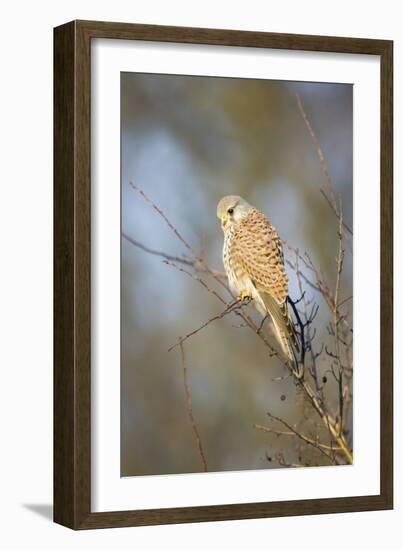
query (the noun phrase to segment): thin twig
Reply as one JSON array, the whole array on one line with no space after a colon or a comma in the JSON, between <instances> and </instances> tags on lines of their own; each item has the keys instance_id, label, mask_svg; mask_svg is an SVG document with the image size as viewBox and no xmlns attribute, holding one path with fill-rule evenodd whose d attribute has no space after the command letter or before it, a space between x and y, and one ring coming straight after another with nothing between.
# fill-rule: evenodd
<instances>
[{"instance_id":1,"label":"thin twig","mask_svg":"<svg viewBox=\"0 0 403 550\"><path fill-rule=\"evenodd\" d=\"M139 242L122 232L122 237L129 241L133 245L146 252L152 255L158 256L175 262L194 267L194 262L190 260L180 257L171 255L164 252L154 250Z\"/></svg>"},{"instance_id":2,"label":"thin twig","mask_svg":"<svg viewBox=\"0 0 403 550\"><path fill-rule=\"evenodd\" d=\"M130 181L130 186L138 193L143 197L145 201L149 203L153 208L163 219L176 236L180 241L190 252L194 258L194 259L198 261L211 276L215 279L231 294L231 293L227 285L223 282L222 278L209 267L207 263L204 259L197 255L194 249L185 239L179 232L173 224L164 213L140 188Z\"/></svg>"},{"instance_id":3,"label":"thin twig","mask_svg":"<svg viewBox=\"0 0 403 550\"><path fill-rule=\"evenodd\" d=\"M222 304L226 304L226 301L213 289L202 279L189 271L176 265L176 264L168 260L165 260L162 262L178 271L187 275L195 281L197 282L205 289L219 300Z\"/></svg>"},{"instance_id":4,"label":"thin twig","mask_svg":"<svg viewBox=\"0 0 403 550\"><path fill-rule=\"evenodd\" d=\"M293 436L297 437L297 433L294 431L284 431L278 430L258 424L253 425L255 428L268 433L271 433L277 436ZM325 450L334 451L341 451L340 447L329 446L331 445L326 445L314 440L314 439L310 438L305 435L300 433L300 438L306 443L312 445L317 446Z\"/></svg>"},{"instance_id":5,"label":"thin twig","mask_svg":"<svg viewBox=\"0 0 403 550\"><path fill-rule=\"evenodd\" d=\"M314 440L311 439L302 434L298 431L293 428L292 426L282 419L276 416L275 416L268 412L267 415L272 419L280 423L284 426L297 437L308 445L312 446L318 450L322 454L328 458L333 464L334 462L333 457L327 453L325 449ZM255 425L258 429L262 429L266 432L265 427L259 425Z\"/></svg>"},{"instance_id":6,"label":"thin twig","mask_svg":"<svg viewBox=\"0 0 403 550\"><path fill-rule=\"evenodd\" d=\"M187 407L188 414L197 443L198 448L201 459L203 465L203 469L206 473L208 470L207 463L203 447L201 438L196 423L193 413L192 400L188 376L187 366L186 366L184 349L182 341L179 344L180 347L183 373L184 388L186 397Z\"/></svg>"},{"instance_id":7,"label":"thin twig","mask_svg":"<svg viewBox=\"0 0 403 550\"><path fill-rule=\"evenodd\" d=\"M298 94L295 94L298 108L304 121L318 155L321 168L327 182L330 198L327 195L323 189L319 190L338 219L340 217L340 213L337 208L337 201L332 178L330 174L322 148L318 139L314 131L306 112L301 100ZM349 226L343 222L343 225L352 237L353 231ZM351 237L348 241L351 252L353 245Z\"/></svg>"},{"instance_id":8,"label":"thin twig","mask_svg":"<svg viewBox=\"0 0 403 550\"><path fill-rule=\"evenodd\" d=\"M317 392L320 392L321 399L323 400L323 396L321 390L318 380L318 371L316 361L317 356L313 348L313 342L312 344L313 337L311 337L310 324L312 324L308 322L307 307L307 301L304 292L303 294L302 284L299 267L299 257L297 253L296 255L295 264L297 269L296 270L299 289L302 294L303 298L304 314L306 324L307 336L307 340L311 356L312 366L311 371Z\"/></svg>"},{"instance_id":9,"label":"thin twig","mask_svg":"<svg viewBox=\"0 0 403 550\"><path fill-rule=\"evenodd\" d=\"M320 189L320 192L325 199L329 206L336 216L338 218L339 218L339 214L335 208L332 202L327 195L323 189ZM353 232L349 225L345 224L347 223L343 221L343 225L346 230L351 234L349 235L353 235Z\"/></svg>"},{"instance_id":10,"label":"thin twig","mask_svg":"<svg viewBox=\"0 0 403 550\"><path fill-rule=\"evenodd\" d=\"M206 272L206 269L202 266L198 260L177 256L171 255L164 252L155 250L143 244L124 233L122 233L122 237L124 238L134 246L148 253L165 259L166 260L182 264L193 268L197 271ZM211 270L215 276L222 279L226 279L226 275L222 272L215 270Z\"/></svg>"},{"instance_id":11,"label":"thin twig","mask_svg":"<svg viewBox=\"0 0 403 550\"><path fill-rule=\"evenodd\" d=\"M351 452L348 448L343 434L339 432L336 426L337 424L335 420L327 411L323 402L320 402L314 391L305 380L301 380L301 385L303 388L313 407L316 411L329 431L330 434L341 448L349 464L353 464L353 457Z\"/></svg>"},{"instance_id":12,"label":"thin twig","mask_svg":"<svg viewBox=\"0 0 403 550\"><path fill-rule=\"evenodd\" d=\"M301 100L298 94L295 94L299 110L307 128L317 152L321 168L326 178L332 203L337 212L336 203L336 197L334 191L333 182L330 174L328 168L322 149L307 115Z\"/></svg>"},{"instance_id":13,"label":"thin twig","mask_svg":"<svg viewBox=\"0 0 403 550\"><path fill-rule=\"evenodd\" d=\"M233 313L250 303L251 299L248 297L241 301L236 301L229 304L224 311L210 318L198 328L190 332L183 337L179 338L179 342L170 347L167 351L172 351L176 346L183 344L187 339L196 334L206 327L211 323L222 318L231 313Z\"/></svg>"},{"instance_id":14,"label":"thin twig","mask_svg":"<svg viewBox=\"0 0 403 550\"><path fill-rule=\"evenodd\" d=\"M258 327L254 322L245 312L240 309L234 312L241 317L245 321L245 326L249 328L260 338L263 343L269 350L269 357L276 357L286 366L286 362L281 359L281 356L275 347L271 345L271 344L264 335L262 331L263 321ZM197 282L202 285L205 289L216 297L220 302L228 307L229 304L214 290L209 287L205 281L198 277L194 275L190 272L182 268L167 260L164 263L174 268L190 277Z\"/></svg>"},{"instance_id":15,"label":"thin twig","mask_svg":"<svg viewBox=\"0 0 403 550\"><path fill-rule=\"evenodd\" d=\"M339 434L341 434L343 429L343 420L344 416L343 411L344 406L343 403L343 398L342 375L343 369L340 356L339 322L340 318L339 313L339 304L340 282L344 256L343 239L343 218L342 207L340 203L339 212L340 212L339 219L339 230L338 234L339 240L339 247L337 259L337 268L335 289L334 296L333 322L334 326L334 337L336 353L336 361L338 368L338 379L339 383L338 387L339 395Z\"/></svg>"},{"instance_id":16,"label":"thin twig","mask_svg":"<svg viewBox=\"0 0 403 550\"><path fill-rule=\"evenodd\" d=\"M289 260L287 260L288 265L311 287L322 295L330 311L333 313L335 298L333 292L325 282L323 275L313 262L310 255L306 251L302 255L299 250L290 244L286 243L289 250L293 252L304 265L315 277L315 282L310 281L302 271L294 264ZM347 327L349 327L349 322L345 316L340 318L340 321Z\"/></svg>"},{"instance_id":17,"label":"thin twig","mask_svg":"<svg viewBox=\"0 0 403 550\"><path fill-rule=\"evenodd\" d=\"M145 194L143 190L130 181L129 183L132 188L143 197L143 199L151 205L164 220L169 227L186 248L191 252L193 256L197 256L194 250L190 244L185 240L176 228L170 221L160 208Z\"/></svg>"}]
</instances>

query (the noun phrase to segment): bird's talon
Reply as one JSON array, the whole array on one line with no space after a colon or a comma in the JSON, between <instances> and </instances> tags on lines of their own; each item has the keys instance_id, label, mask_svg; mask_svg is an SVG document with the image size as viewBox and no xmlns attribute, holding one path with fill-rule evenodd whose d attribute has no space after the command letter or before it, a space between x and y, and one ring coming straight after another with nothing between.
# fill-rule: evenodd
<instances>
[{"instance_id":1,"label":"bird's talon","mask_svg":"<svg viewBox=\"0 0 403 550\"><path fill-rule=\"evenodd\" d=\"M239 302L241 302L248 298L250 298L252 297L250 292L248 291L242 291L241 294L236 297L236 301Z\"/></svg>"}]
</instances>

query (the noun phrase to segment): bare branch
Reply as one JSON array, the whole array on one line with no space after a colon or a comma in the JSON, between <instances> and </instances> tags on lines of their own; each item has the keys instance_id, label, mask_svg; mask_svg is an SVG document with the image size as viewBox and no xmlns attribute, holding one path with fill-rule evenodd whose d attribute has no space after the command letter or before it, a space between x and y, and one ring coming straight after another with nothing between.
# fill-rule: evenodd
<instances>
[{"instance_id":1,"label":"bare branch","mask_svg":"<svg viewBox=\"0 0 403 550\"><path fill-rule=\"evenodd\" d=\"M323 444L310 438L305 435L300 433L298 437L306 443L325 450L334 451L339 451L343 450L338 447ZM284 431L278 430L265 426L259 424L255 424L254 427L259 430L263 431L267 433L271 433L277 436L293 436L297 437L296 431Z\"/></svg>"},{"instance_id":2,"label":"bare branch","mask_svg":"<svg viewBox=\"0 0 403 550\"><path fill-rule=\"evenodd\" d=\"M190 244L186 241L175 227L170 221L160 208L146 195L143 190L138 187L131 181L129 183L132 188L143 197L144 200L149 203L152 207L164 220L169 227L186 248L190 251L193 256L197 256L194 250Z\"/></svg>"},{"instance_id":3,"label":"bare branch","mask_svg":"<svg viewBox=\"0 0 403 550\"><path fill-rule=\"evenodd\" d=\"M263 334L262 329L265 318L262 321L258 327L251 318L244 312L239 309L235 313L242 318L245 323L241 328L247 327L253 330L263 343L269 350L269 357L277 357L282 363L286 365L286 362L282 360L280 355L274 346L271 345L271 344ZM184 269L177 266L173 263L166 260L167 261L163 262L170 266L187 275L200 284L209 292L215 296L221 303L228 306L228 304L217 292L212 289L200 278L194 275L190 272Z\"/></svg>"},{"instance_id":4,"label":"bare branch","mask_svg":"<svg viewBox=\"0 0 403 550\"><path fill-rule=\"evenodd\" d=\"M204 266L196 259L191 259L187 257L174 256L161 251L155 250L143 244L124 233L122 233L122 237L124 238L134 246L148 253L165 259L166 260L170 261L191 267L197 271L203 272L207 272ZM215 270L211 270L215 277L219 277L221 279L226 279L226 275L222 272Z\"/></svg>"},{"instance_id":5,"label":"bare branch","mask_svg":"<svg viewBox=\"0 0 403 550\"><path fill-rule=\"evenodd\" d=\"M203 447L201 438L197 427L193 413L192 400L188 376L187 366L186 366L184 349L182 341L179 344L180 347L183 373L184 388L186 397L187 407L188 414L192 427L196 440L204 471L207 472L208 470L207 463Z\"/></svg>"},{"instance_id":6,"label":"bare branch","mask_svg":"<svg viewBox=\"0 0 403 550\"><path fill-rule=\"evenodd\" d=\"M329 172L327 164L322 149L307 115L301 100L298 94L295 94L299 110L307 128L318 155L321 168L326 178L330 195L331 195L331 201L334 207L337 213L336 202L336 197L334 191L333 182Z\"/></svg>"},{"instance_id":7,"label":"bare branch","mask_svg":"<svg viewBox=\"0 0 403 550\"><path fill-rule=\"evenodd\" d=\"M229 304L224 311L214 316L209 319L199 327L180 338L178 343L170 347L168 350L169 352L179 345L183 344L187 339L196 334L206 327L211 323L222 318L231 313L237 312L239 310L250 303L251 299L252 298L248 297L241 301L235 301Z\"/></svg>"},{"instance_id":8,"label":"bare branch","mask_svg":"<svg viewBox=\"0 0 403 550\"><path fill-rule=\"evenodd\" d=\"M325 199L329 206L336 216L338 218L339 218L339 214L335 208L332 202L327 195L323 189L320 189L320 192ZM353 235L353 232L351 228L343 221L343 225L346 230L351 234L349 235Z\"/></svg>"},{"instance_id":9,"label":"bare branch","mask_svg":"<svg viewBox=\"0 0 403 550\"><path fill-rule=\"evenodd\" d=\"M139 242L122 232L122 237L129 241L133 245L146 252L152 255L158 256L175 262L194 267L194 262L190 260L183 258L184 257L173 256L164 252L154 250Z\"/></svg>"},{"instance_id":10,"label":"bare branch","mask_svg":"<svg viewBox=\"0 0 403 550\"><path fill-rule=\"evenodd\" d=\"M301 100L298 94L296 94L297 105L303 119L316 149L318 155L321 168L327 182L330 198L323 189L319 189L322 195L337 218L340 218L340 213L337 207L337 201L332 178L330 174L322 148L310 122ZM352 237L353 231L349 226L343 222L343 226L350 234ZM349 246L351 251L353 246L352 239L348 239Z\"/></svg>"},{"instance_id":11,"label":"bare branch","mask_svg":"<svg viewBox=\"0 0 403 550\"><path fill-rule=\"evenodd\" d=\"M333 463L335 462L333 457L323 448L323 445L319 445L316 441L312 439L307 437L296 430L289 424L285 421L279 417L275 416L268 412L267 415L272 419L280 423L287 428L287 430L304 442L318 450L322 454L325 456ZM271 431L270 429L266 429L266 427L259 425L255 425L256 428L265 431Z\"/></svg>"},{"instance_id":12,"label":"bare branch","mask_svg":"<svg viewBox=\"0 0 403 550\"><path fill-rule=\"evenodd\" d=\"M211 289L205 281L199 277L198 277L187 270L184 269L178 266L174 263L168 260L164 260L164 263L169 266L179 271L180 272L185 274L197 282L210 293L218 299L222 304L226 304L226 302L215 290Z\"/></svg>"},{"instance_id":13,"label":"bare branch","mask_svg":"<svg viewBox=\"0 0 403 550\"><path fill-rule=\"evenodd\" d=\"M198 261L205 270L207 272L215 279L231 294L227 286L223 281L221 277L210 268L203 258L197 255L193 248L184 238L179 232L173 224L159 207L138 187L132 182L129 182L131 187L144 198L163 219L176 236L182 243L191 253L195 261Z\"/></svg>"},{"instance_id":14,"label":"bare branch","mask_svg":"<svg viewBox=\"0 0 403 550\"><path fill-rule=\"evenodd\" d=\"M339 247L337 259L337 265L336 282L334 296L333 321L334 325L334 337L336 353L336 361L338 368L338 377L339 383L338 387L339 395L339 434L341 434L343 429L344 409L343 401L344 401L343 393L342 378L343 368L341 363L340 352L339 323L340 319L339 312L339 304L340 282L344 258L343 237L343 218L342 207L340 203L339 212L339 230L338 234L339 238Z\"/></svg>"}]
</instances>

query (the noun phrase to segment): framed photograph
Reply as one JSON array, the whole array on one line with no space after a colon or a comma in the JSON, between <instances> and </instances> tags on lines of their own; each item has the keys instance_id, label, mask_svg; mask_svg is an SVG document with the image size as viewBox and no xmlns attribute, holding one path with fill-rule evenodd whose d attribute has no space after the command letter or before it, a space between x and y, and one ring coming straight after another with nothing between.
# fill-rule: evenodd
<instances>
[{"instance_id":1,"label":"framed photograph","mask_svg":"<svg viewBox=\"0 0 403 550\"><path fill-rule=\"evenodd\" d=\"M54 29L54 521L74 529L83 529L388 509L393 507L393 317L392 192L393 170L393 42L378 40L80 21L74 21Z\"/></svg>"}]
</instances>

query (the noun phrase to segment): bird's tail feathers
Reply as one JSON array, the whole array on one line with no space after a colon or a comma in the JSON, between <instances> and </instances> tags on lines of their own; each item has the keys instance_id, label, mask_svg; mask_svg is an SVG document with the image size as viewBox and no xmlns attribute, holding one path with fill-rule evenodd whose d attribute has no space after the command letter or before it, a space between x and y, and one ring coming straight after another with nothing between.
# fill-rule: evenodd
<instances>
[{"instance_id":1,"label":"bird's tail feathers","mask_svg":"<svg viewBox=\"0 0 403 550\"><path fill-rule=\"evenodd\" d=\"M271 296L265 293L262 297L266 309L272 319L276 337L284 353L292 362L296 360L294 349L299 352L300 348L299 342L295 330L292 319L289 312L287 300L280 304Z\"/></svg>"}]
</instances>

